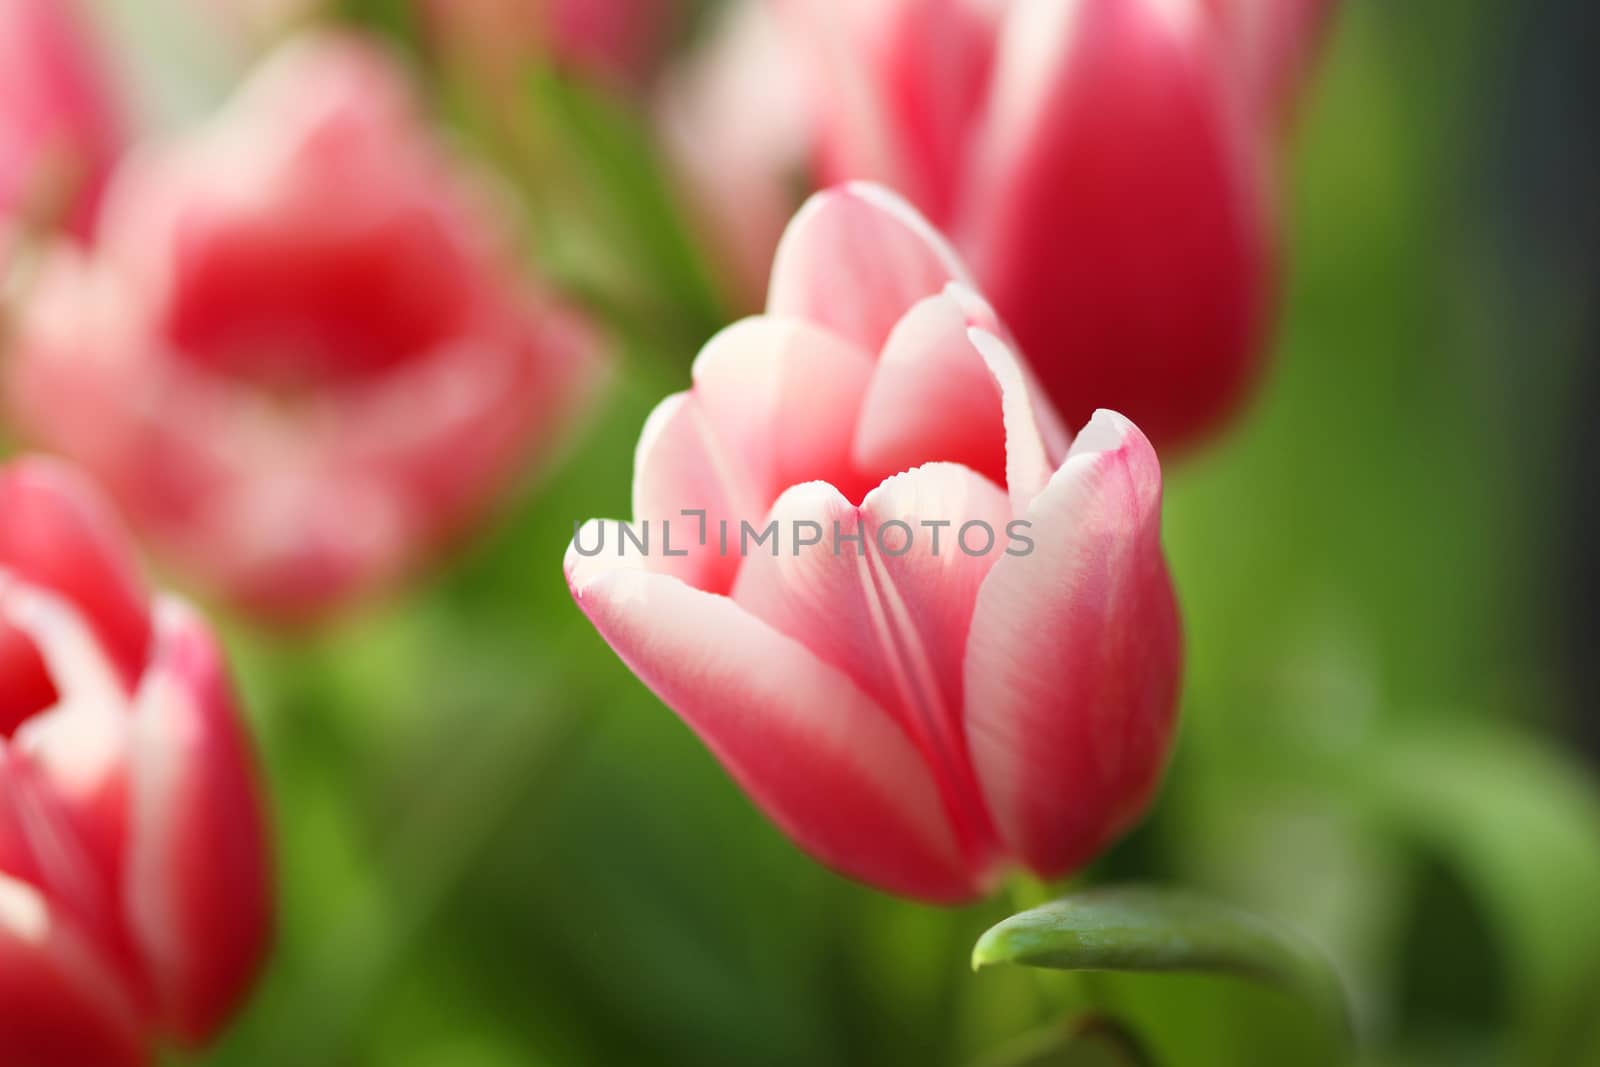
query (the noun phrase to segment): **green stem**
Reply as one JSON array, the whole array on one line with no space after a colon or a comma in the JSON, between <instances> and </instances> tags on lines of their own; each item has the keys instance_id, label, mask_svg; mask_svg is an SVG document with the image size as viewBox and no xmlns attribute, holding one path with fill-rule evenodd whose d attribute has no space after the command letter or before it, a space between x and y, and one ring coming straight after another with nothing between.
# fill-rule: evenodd
<instances>
[{"instance_id":1,"label":"green stem","mask_svg":"<svg viewBox=\"0 0 1600 1067\"><path fill-rule=\"evenodd\" d=\"M1040 1015L1047 1019L1058 1019L1062 1014L1082 1011L1092 1011L1105 1005L1107 990L1098 975L1082 971L1052 971L1033 969L1033 983ZM1059 895L1049 883L1030 874L1018 872L1007 882L1007 893L1012 909L1018 913L1028 912L1048 904Z\"/></svg>"}]
</instances>

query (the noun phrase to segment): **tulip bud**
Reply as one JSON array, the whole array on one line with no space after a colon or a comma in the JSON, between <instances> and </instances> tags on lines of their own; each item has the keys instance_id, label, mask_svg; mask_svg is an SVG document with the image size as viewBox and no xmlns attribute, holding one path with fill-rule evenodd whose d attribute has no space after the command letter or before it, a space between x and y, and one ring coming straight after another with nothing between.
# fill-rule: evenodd
<instances>
[{"instance_id":1,"label":"tulip bud","mask_svg":"<svg viewBox=\"0 0 1600 1067\"><path fill-rule=\"evenodd\" d=\"M951 247L904 201L879 186L851 185L819 194L800 210L779 245L765 314L727 327L694 361L692 389L665 399L646 422L635 458L633 522L592 522L577 531L564 563L573 597L617 653L701 738L770 817L810 853L844 873L887 890L935 902L956 902L986 891L1011 866L1053 879L1083 865L1142 814L1158 784L1173 727L1180 661L1179 620L1160 544L1161 470L1148 440L1127 418L1102 410L1073 441Z\"/></svg>"},{"instance_id":2,"label":"tulip bud","mask_svg":"<svg viewBox=\"0 0 1600 1067\"><path fill-rule=\"evenodd\" d=\"M1250 393L1269 337L1275 282L1276 213L1269 170L1273 137L1309 62L1312 40L1333 0L927 0L766 0L751 17L778 21L785 61L762 60L772 79L798 85L812 166L822 184L866 178L898 189L957 243L1056 403L1074 426L1102 406L1127 412L1162 448L1187 446L1223 425ZM754 239L742 217L780 178L788 157L769 151L752 166L737 134L750 112L731 106L675 112L670 141L685 179L725 222L715 229Z\"/></svg>"},{"instance_id":3,"label":"tulip bud","mask_svg":"<svg viewBox=\"0 0 1600 1067\"><path fill-rule=\"evenodd\" d=\"M7 226L61 222L78 237L88 236L101 185L121 145L120 124L100 60L87 36L71 0L0 0L0 245Z\"/></svg>"},{"instance_id":4,"label":"tulip bud","mask_svg":"<svg viewBox=\"0 0 1600 1067\"><path fill-rule=\"evenodd\" d=\"M1237 410L1257 376L1268 330L1273 268L1273 211L1265 169L1265 146L1212 25L1189 5L1150 0L1088 0L1072 5L1024 0L1014 8L998 45L996 78L960 229L978 272L1050 394L1075 426L1099 405L1126 411L1163 447L1192 443Z\"/></svg>"},{"instance_id":5,"label":"tulip bud","mask_svg":"<svg viewBox=\"0 0 1600 1067\"><path fill-rule=\"evenodd\" d=\"M203 1045L229 1020L256 975L269 938L271 910L266 837L247 740L238 720L221 650L203 620L178 600L145 592L125 539L94 490L54 461L24 459L0 468L0 1044L7 1062L52 1067L143 1065L158 1042Z\"/></svg>"},{"instance_id":6,"label":"tulip bud","mask_svg":"<svg viewBox=\"0 0 1600 1067\"><path fill-rule=\"evenodd\" d=\"M601 361L589 325L516 270L503 198L430 136L406 80L388 55L352 37L297 40L275 54L214 121L170 143L151 146L121 165L107 194L103 240L87 258L63 254L44 265L20 324L7 380L9 407L25 434L83 463L111 490L136 527L181 566L249 608L281 618L314 616L402 575L474 521L533 448L551 443L592 384Z\"/></svg>"}]
</instances>

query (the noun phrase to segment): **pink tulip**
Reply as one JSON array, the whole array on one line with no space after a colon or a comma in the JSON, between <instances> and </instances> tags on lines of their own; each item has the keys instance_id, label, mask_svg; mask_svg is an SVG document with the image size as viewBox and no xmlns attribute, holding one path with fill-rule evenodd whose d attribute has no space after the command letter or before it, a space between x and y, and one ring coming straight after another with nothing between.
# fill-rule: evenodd
<instances>
[{"instance_id":1,"label":"pink tulip","mask_svg":"<svg viewBox=\"0 0 1600 1067\"><path fill-rule=\"evenodd\" d=\"M237 719L221 650L204 621L180 601L145 591L125 538L97 494L68 469L51 461L23 459L0 468L0 1062L38 1067L116 1067L148 1063L152 1045L166 1039L194 1047L210 1039L235 1011L258 970L271 932L267 840L245 735Z\"/></svg>"},{"instance_id":2,"label":"pink tulip","mask_svg":"<svg viewBox=\"0 0 1600 1067\"><path fill-rule=\"evenodd\" d=\"M632 524L592 521L576 532L564 565L575 600L619 655L700 737L766 813L808 851L843 873L897 893L948 903L982 893L1013 864L1052 879L1083 865L1143 812L1158 784L1173 726L1180 657L1179 619L1159 541L1161 471L1149 442L1129 420L1104 410L1072 441L951 249L909 205L879 186L851 185L816 195L788 227L775 261L766 313L719 333L695 360L692 389L664 400L646 423L636 455Z\"/></svg>"},{"instance_id":3,"label":"pink tulip","mask_svg":"<svg viewBox=\"0 0 1600 1067\"><path fill-rule=\"evenodd\" d=\"M273 58L214 123L175 143L137 155L120 169L107 196L104 239L90 259L61 255L44 273L31 300L8 375L10 408L31 437L84 463L111 489L135 524L180 564L258 612L294 617L316 613L399 576L475 519L533 446L547 444L592 383L601 360L587 324L516 273L501 202L426 134L405 81L387 56L351 38L300 41Z\"/></svg>"},{"instance_id":4,"label":"pink tulip","mask_svg":"<svg viewBox=\"0 0 1600 1067\"><path fill-rule=\"evenodd\" d=\"M77 236L88 235L99 190L121 144L121 127L102 64L77 16L72 0L0 0L0 232L20 215L26 223L62 219Z\"/></svg>"},{"instance_id":5,"label":"pink tulip","mask_svg":"<svg viewBox=\"0 0 1600 1067\"><path fill-rule=\"evenodd\" d=\"M700 109L695 125L670 137L685 177L746 241L759 234L742 220L806 147L820 184L867 178L898 189L956 241L1055 402L1075 427L1102 405L1128 413L1163 449L1192 443L1220 426L1241 405L1258 376L1271 321L1275 279L1275 213L1269 172L1273 127L1256 97L1303 65L1306 47L1285 42L1309 33L1311 0L850 0L765 0L749 18L778 18L785 62L762 59L769 80L798 79L810 126L790 156L768 151L769 166L752 177L738 129L758 119L758 105ZM1274 11L1272 19L1245 17L1250 5Z\"/></svg>"}]
</instances>

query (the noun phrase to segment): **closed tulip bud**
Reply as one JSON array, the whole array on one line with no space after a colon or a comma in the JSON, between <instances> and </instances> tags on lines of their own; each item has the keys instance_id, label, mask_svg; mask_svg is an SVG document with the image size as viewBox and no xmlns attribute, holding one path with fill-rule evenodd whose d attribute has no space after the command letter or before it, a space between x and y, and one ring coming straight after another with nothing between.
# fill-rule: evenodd
<instances>
[{"instance_id":1,"label":"closed tulip bud","mask_svg":"<svg viewBox=\"0 0 1600 1067\"><path fill-rule=\"evenodd\" d=\"M224 112L198 131L142 151L119 167L107 196L103 239L87 258L63 254L44 266L18 328L7 379L9 408L28 436L83 463L113 493L134 524L176 563L249 609L292 620L316 615L404 574L473 522L528 455L553 442L604 364L590 326L517 268L502 200L431 136L400 70L388 55L351 37L300 39L273 56Z\"/></svg>"},{"instance_id":2,"label":"closed tulip bud","mask_svg":"<svg viewBox=\"0 0 1600 1067\"><path fill-rule=\"evenodd\" d=\"M5 1062L40 1067L115 1067L148 1063L157 1044L203 1045L229 1020L257 973L270 933L271 908L264 822L245 734L238 720L221 650L204 621L184 603L145 591L125 539L97 494L69 470L51 461L19 460L0 468L0 1048Z\"/></svg>"},{"instance_id":3,"label":"closed tulip bud","mask_svg":"<svg viewBox=\"0 0 1600 1067\"><path fill-rule=\"evenodd\" d=\"M997 43L995 77L958 223L976 269L1049 392L1075 426L1097 405L1125 411L1163 447L1191 443L1234 413L1257 377L1268 331L1274 283L1274 209L1265 167L1266 142L1245 101L1222 41L1193 5L1162 0L1084 0L1075 4L1024 0L1013 7Z\"/></svg>"},{"instance_id":4,"label":"closed tulip bud","mask_svg":"<svg viewBox=\"0 0 1600 1067\"><path fill-rule=\"evenodd\" d=\"M1010 867L1053 879L1082 866L1142 814L1158 784L1171 737L1181 659L1179 619L1160 543L1161 468L1147 439L1128 419L1104 410L1073 440L950 246L905 202L879 186L853 185L818 194L796 216L779 245L765 314L728 327L695 360L692 389L664 400L646 422L636 454L632 523L592 522L577 530L564 565L575 600L618 654L700 737L766 813L804 848L841 872L890 891L942 903L982 894Z\"/></svg>"},{"instance_id":5,"label":"closed tulip bud","mask_svg":"<svg viewBox=\"0 0 1600 1067\"><path fill-rule=\"evenodd\" d=\"M1270 332L1276 285L1276 212L1271 171L1275 135L1301 83L1333 0L766 0L747 18L777 20L784 55L762 60L768 82L797 86L807 127L783 153L769 151L752 167L737 132L761 113L753 103L676 113L668 144L703 213L715 213L747 243L759 232L742 219L807 151L820 184L867 178L900 191L956 243L1011 330L1043 386L1074 427L1101 406L1127 413L1163 448L1188 446L1220 427L1239 409L1259 375ZM755 258L726 238L720 252L735 263Z\"/></svg>"},{"instance_id":6,"label":"closed tulip bud","mask_svg":"<svg viewBox=\"0 0 1600 1067\"><path fill-rule=\"evenodd\" d=\"M106 73L71 0L0 0L0 245L6 228L60 222L79 237L88 236L102 183L121 145L121 126Z\"/></svg>"}]
</instances>

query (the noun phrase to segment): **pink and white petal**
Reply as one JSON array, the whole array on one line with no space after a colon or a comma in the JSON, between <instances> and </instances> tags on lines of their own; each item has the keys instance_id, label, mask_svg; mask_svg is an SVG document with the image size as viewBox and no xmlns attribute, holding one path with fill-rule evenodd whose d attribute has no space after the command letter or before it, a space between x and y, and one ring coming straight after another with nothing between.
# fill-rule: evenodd
<instances>
[{"instance_id":1,"label":"pink and white petal","mask_svg":"<svg viewBox=\"0 0 1600 1067\"><path fill-rule=\"evenodd\" d=\"M739 604L848 676L877 704L893 714L933 768L948 813L973 869L984 870L993 854L993 832L973 778L961 724L962 660L975 598L987 572L1004 550L1009 508L1004 492L980 475L955 464L928 464L886 481L857 508L828 484L813 483L788 490L770 514L779 532L775 553L755 552L745 561L732 596Z\"/></svg>"},{"instance_id":2,"label":"pink and white petal","mask_svg":"<svg viewBox=\"0 0 1600 1067\"><path fill-rule=\"evenodd\" d=\"M1160 542L1161 475L1156 455L1144 435L1123 417L1102 410L1086 426L1065 463L1027 512L1035 549L1025 556L1007 557L995 564L978 596L965 660L966 728L974 765L1001 835L1017 858L1044 878L1059 877L1086 862L1142 814L1160 779L1174 726L1181 660L1180 621Z\"/></svg>"},{"instance_id":3,"label":"pink and white petal","mask_svg":"<svg viewBox=\"0 0 1600 1067\"><path fill-rule=\"evenodd\" d=\"M18 746L0 747L0 874L31 884L47 896L58 915L97 945L109 964L122 967L127 975L137 973L138 965L126 937L118 905L117 879L121 868L120 840L114 836L122 829L123 797L120 774L93 796L63 796L55 787L51 773Z\"/></svg>"},{"instance_id":4,"label":"pink and white petal","mask_svg":"<svg viewBox=\"0 0 1600 1067\"><path fill-rule=\"evenodd\" d=\"M49 835L62 841L49 849L50 855L70 867L55 869L56 889L87 909L93 901L99 918L105 920L103 899L114 880L125 822L125 760L131 695L99 634L77 604L47 588L24 584L0 570L0 621L26 637L45 665L58 699L50 707L23 722L12 738L12 773L37 783L36 792L47 795L72 829Z\"/></svg>"},{"instance_id":5,"label":"pink and white petal","mask_svg":"<svg viewBox=\"0 0 1600 1067\"><path fill-rule=\"evenodd\" d=\"M636 449L632 508L639 533L671 540L671 552L661 549L647 555L645 565L664 574L670 574L694 587L720 593L731 586L739 560L719 550L719 524L730 524L736 533L741 514L760 513L751 501L755 493L741 484L734 457L725 457L693 393L683 392L665 398L648 417ZM703 511L705 516L685 515L685 511Z\"/></svg>"},{"instance_id":6,"label":"pink and white petal","mask_svg":"<svg viewBox=\"0 0 1600 1067\"><path fill-rule=\"evenodd\" d=\"M117 902L126 816L125 761L130 697L98 634L75 604L49 589L26 585L0 570L0 621L27 638L46 666L58 697L52 706L24 721L0 755L0 870L28 880L48 893L57 909L117 963L132 968L134 954L124 933Z\"/></svg>"},{"instance_id":7,"label":"pink and white petal","mask_svg":"<svg viewBox=\"0 0 1600 1067\"><path fill-rule=\"evenodd\" d=\"M879 185L855 182L818 192L805 203L786 229L775 257L767 306L768 314L808 320L834 332L874 355L881 349L895 325L917 300L942 291L950 281L969 282L967 271L947 241L902 198Z\"/></svg>"},{"instance_id":8,"label":"pink and white petal","mask_svg":"<svg viewBox=\"0 0 1600 1067\"><path fill-rule=\"evenodd\" d=\"M566 561L567 579L575 600L620 657L705 743L762 810L806 851L840 872L890 891L941 903L969 899L977 889L944 812L932 770L896 722L841 673L728 598L693 589L677 579L629 564L611 565L601 558L583 559L570 549Z\"/></svg>"},{"instance_id":9,"label":"pink and white petal","mask_svg":"<svg viewBox=\"0 0 1600 1067\"><path fill-rule=\"evenodd\" d=\"M57 912L46 897L28 883L0 874L0 1053L5 1063L39 1067L140 1067L150 1061L141 1020L131 997L93 944Z\"/></svg>"},{"instance_id":10,"label":"pink and white petal","mask_svg":"<svg viewBox=\"0 0 1600 1067\"><path fill-rule=\"evenodd\" d=\"M150 636L149 599L125 531L113 515L101 494L72 467L49 458L29 457L6 466L0 476L0 567L28 583L48 589L75 603L104 644L126 688L131 691L143 667Z\"/></svg>"},{"instance_id":11,"label":"pink and white petal","mask_svg":"<svg viewBox=\"0 0 1600 1067\"><path fill-rule=\"evenodd\" d=\"M1005 435L1005 482L1010 493L1014 511L1021 515L1050 480L1067 452L1071 437L1042 388L1036 383L1028 366L1017 357L1013 349L995 334L980 326L969 329L970 342L980 355L1000 393Z\"/></svg>"},{"instance_id":12,"label":"pink and white petal","mask_svg":"<svg viewBox=\"0 0 1600 1067\"><path fill-rule=\"evenodd\" d=\"M874 370L874 355L804 320L764 316L745 319L719 332L703 349L693 365L694 397L708 424L729 473L728 481L753 491L751 520L761 517L785 488L804 481L825 480L857 498L872 486L861 483L851 460L851 441L864 394Z\"/></svg>"},{"instance_id":13,"label":"pink and white petal","mask_svg":"<svg viewBox=\"0 0 1600 1067\"><path fill-rule=\"evenodd\" d=\"M129 857L125 883L126 919L143 953L167 1031L189 1045L209 1040L236 1008L254 980L270 939L272 922L267 832L248 741L237 717L221 649L201 619L184 604L170 599L157 602L156 653L138 697L131 744Z\"/></svg>"},{"instance_id":14,"label":"pink and white petal","mask_svg":"<svg viewBox=\"0 0 1600 1067\"><path fill-rule=\"evenodd\" d=\"M53 705L58 697L49 674L31 640L0 620L0 737L7 737L38 712Z\"/></svg>"},{"instance_id":15,"label":"pink and white petal","mask_svg":"<svg viewBox=\"0 0 1600 1067\"><path fill-rule=\"evenodd\" d=\"M1000 393L995 378L969 336L970 321L965 305L948 289L918 302L895 326L884 347L860 413L854 447L855 462L863 470L883 478L926 463L940 461L962 464L1003 485L1006 479L1006 436Z\"/></svg>"},{"instance_id":16,"label":"pink and white petal","mask_svg":"<svg viewBox=\"0 0 1600 1067\"><path fill-rule=\"evenodd\" d=\"M37 858L24 814L27 797L19 782L19 775L26 773L25 765L19 768L9 745L0 740L0 874L39 885L44 877Z\"/></svg>"},{"instance_id":17,"label":"pink and white petal","mask_svg":"<svg viewBox=\"0 0 1600 1067\"><path fill-rule=\"evenodd\" d=\"M1195 0L1017 0L1009 7L993 95L957 240L1028 361L1072 426L1083 424L1100 403L1129 412L1161 446L1196 438L1232 410L1254 379L1271 302L1273 215L1264 138L1220 39Z\"/></svg>"}]
</instances>

